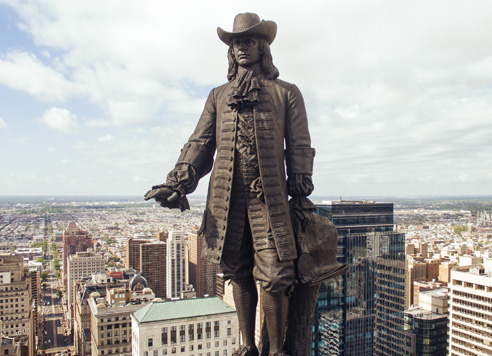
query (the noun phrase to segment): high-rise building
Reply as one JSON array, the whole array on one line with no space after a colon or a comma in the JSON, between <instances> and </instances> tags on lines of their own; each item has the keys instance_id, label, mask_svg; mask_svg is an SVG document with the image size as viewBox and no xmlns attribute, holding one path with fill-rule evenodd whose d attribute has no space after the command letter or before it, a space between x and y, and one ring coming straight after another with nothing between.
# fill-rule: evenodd
<instances>
[{"instance_id":1,"label":"high-rise building","mask_svg":"<svg viewBox=\"0 0 492 356\"><path fill-rule=\"evenodd\" d=\"M0 334L8 338L12 338L13 342L17 343L29 356L36 354L35 318L31 308L34 303L31 278L31 273L28 268L24 267L23 257L9 254L0 254Z\"/></svg>"},{"instance_id":2,"label":"high-rise building","mask_svg":"<svg viewBox=\"0 0 492 356\"><path fill-rule=\"evenodd\" d=\"M187 251L188 249L188 273L189 283L193 285L196 291L196 297L212 296L216 296L217 288L217 281L218 265L216 264L204 261L202 257L203 237L195 233L190 233L188 236Z\"/></svg>"},{"instance_id":3,"label":"high-rise building","mask_svg":"<svg viewBox=\"0 0 492 356\"><path fill-rule=\"evenodd\" d=\"M186 284L187 277L186 254L186 242L184 233L176 231L170 231L167 242L167 256L166 261L167 267L166 271L167 277L167 298L181 298L181 293Z\"/></svg>"},{"instance_id":4,"label":"high-rise building","mask_svg":"<svg viewBox=\"0 0 492 356\"><path fill-rule=\"evenodd\" d=\"M67 286L67 264L69 255L74 255L78 252L84 252L88 249L92 247L92 243L91 238L88 232L80 229L75 222L71 222L63 234L63 262L64 282Z\"/></svg>"},{"instance_id":5,"label":"high-rise building","mask_svg":"<svg viewBox=\"0 0 492 356\"><path fill-rule=\"evenodd\" d=\"M133 238L127 239L126 250L126 267L136 269L137 271L141 271L140 264L140 245L154 241L149 239Z\"/></svg>"},{"instance_id":6,"label":"high-rise building","mask_svg":"<svg viewBox=\"0 0 492 356\"><path fill-rule=\"evenodd\" d=\"M457 262L452 262L446 261L441 263L439 267L439 274L438 279L440 283L441 281L445 287L449 284L451 271L453 267L457 266Z\"/></svg>"},{"instance_id":7,"label":"high-rise building","mask_svg":"<svg viewBox=\"0 0 492 356\"><path fill-rule=\"evenodd\" d=\"M468 266L457 266L451 271L450 292L449 341L449 356L476 355L492 355L492 260L485 260L484 264Z\"/></svg>"},{"instance_id":8,"label":"high-rise building","mask_svg":"<svg viewBox=\"0 0 492 356\"><path fill-rule=\"evenodd\" d=\"M67 303L71 318L67 321L71 324L74 319L73 307L75 302L74 297L74 283L83 279L89 279L93 273L105 270L105 261L103 257L91 251L89 252L78 252L74 255L69 256L67 264Z\"/></svg>"},{"instance_id":9,"label":"high-rise building","mask_svg":"<svg viewBox=\"0 0 492 356\"><path fill-rule=\"evenodd\" d=\"M154 293L156 297L162 298L166 298L167 290L166 292L167 268L166 263L168 246L166 242L160 241L144 243L139 245L140 251L140 260L139 265L142 276L146 278L150 287Z\"/></svg>"},{"instance_id":10,"label":"high-rise building","mask_svg":"<svg viewBox=\"0 0 492 356\"><path fill-rule=\"evenodd\" d=\"M365 356L382 355L402 355L404 338L403 333L403 317L405 297L405 235L394 231L393 218L393 204L362 201L334 201L329 204L318 205L318 213L329 218L335 225L339 234L337 254L338 262L350 264L348 273L330 282L321 285L318 298L313 329L313 355Z\"/></svg>"}]
</instances>

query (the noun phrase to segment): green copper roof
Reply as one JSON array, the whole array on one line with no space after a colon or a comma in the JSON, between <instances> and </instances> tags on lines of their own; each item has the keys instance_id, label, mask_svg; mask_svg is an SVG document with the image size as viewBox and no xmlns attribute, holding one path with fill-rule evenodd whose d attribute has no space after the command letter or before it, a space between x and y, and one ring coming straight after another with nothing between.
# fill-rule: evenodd
<instances>
[{"instance_id":1,"label":"green copper roof","mask_svg":"<svg viewBox=\"0 0 492 356\"><path fill-rule=\"evenodd\" d=\"M154 302L148 304L133 314L139 323L151 322L175 319L187 318L235 312L235 309L228 305L219 298L215 297L211 297L207 298L187 299L184 300Z\"/></svg>"}]
</instances>

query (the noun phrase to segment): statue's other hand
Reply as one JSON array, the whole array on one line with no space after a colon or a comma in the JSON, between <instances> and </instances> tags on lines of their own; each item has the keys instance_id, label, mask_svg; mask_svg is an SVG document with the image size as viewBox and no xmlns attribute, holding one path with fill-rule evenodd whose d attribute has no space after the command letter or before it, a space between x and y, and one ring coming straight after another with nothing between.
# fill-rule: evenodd
<instances>
[{"instance_id":1,"label":"statue's other hand","mask_svg":"<svg viewBox=\"0 0 492 356\"><path fill-rule=\"evenodd\" d=\"M155 199L162 207L166 207L172 209L178 209L178 208L182 211L190 209L186 196L181 196L181 194L173 189L170 185L162 184L161 185L153 186L151 190L146 193L144 199L146 200Z\"/></svg>"}]
</instances>

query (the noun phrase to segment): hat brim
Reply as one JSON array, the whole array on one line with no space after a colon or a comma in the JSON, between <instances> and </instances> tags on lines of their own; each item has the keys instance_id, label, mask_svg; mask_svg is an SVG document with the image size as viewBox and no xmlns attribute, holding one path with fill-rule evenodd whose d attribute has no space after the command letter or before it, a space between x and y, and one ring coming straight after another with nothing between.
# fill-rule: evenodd
<instances>
[{"instance_id":1,"label":"hat brim","mask_svg":"<svg viewBox=\"0 0 492 356\"><path fill-rule=\"evenodd\" d=\"M263 21L259 23L244 31L232 32L226 31L219 27L217 29L217 33L219 37L225 44L230 45L233 39L238 37L251 36L259 36L265 38L270 45L275 39L277 30L277 26L275 22L271 21Z\"/></svg>"}]
</instances>

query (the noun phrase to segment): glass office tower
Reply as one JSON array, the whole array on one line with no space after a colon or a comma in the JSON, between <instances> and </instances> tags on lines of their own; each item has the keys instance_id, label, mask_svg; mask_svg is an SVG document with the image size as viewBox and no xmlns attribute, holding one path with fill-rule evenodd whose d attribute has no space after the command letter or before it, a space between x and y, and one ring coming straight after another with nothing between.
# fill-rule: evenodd
<instances>
[{"instance_id":1,"label":"glass office tower","mask_svg":"<svg viewBox=\"0 0 492 356\"><path fill-rule=\"evenodd\" d=\"M405 235L394 231L393 210L393 203L378 203L371 201L334 201L330 203L318 205L318 213L329 218L337 228L339 236L338 241L337 258L340 263L349 263L349 273L322 285L320 289L313 328L312 355L366 356L379 355L403 355L403 322L405 282Z\"/></svg>"}]
</instances>

